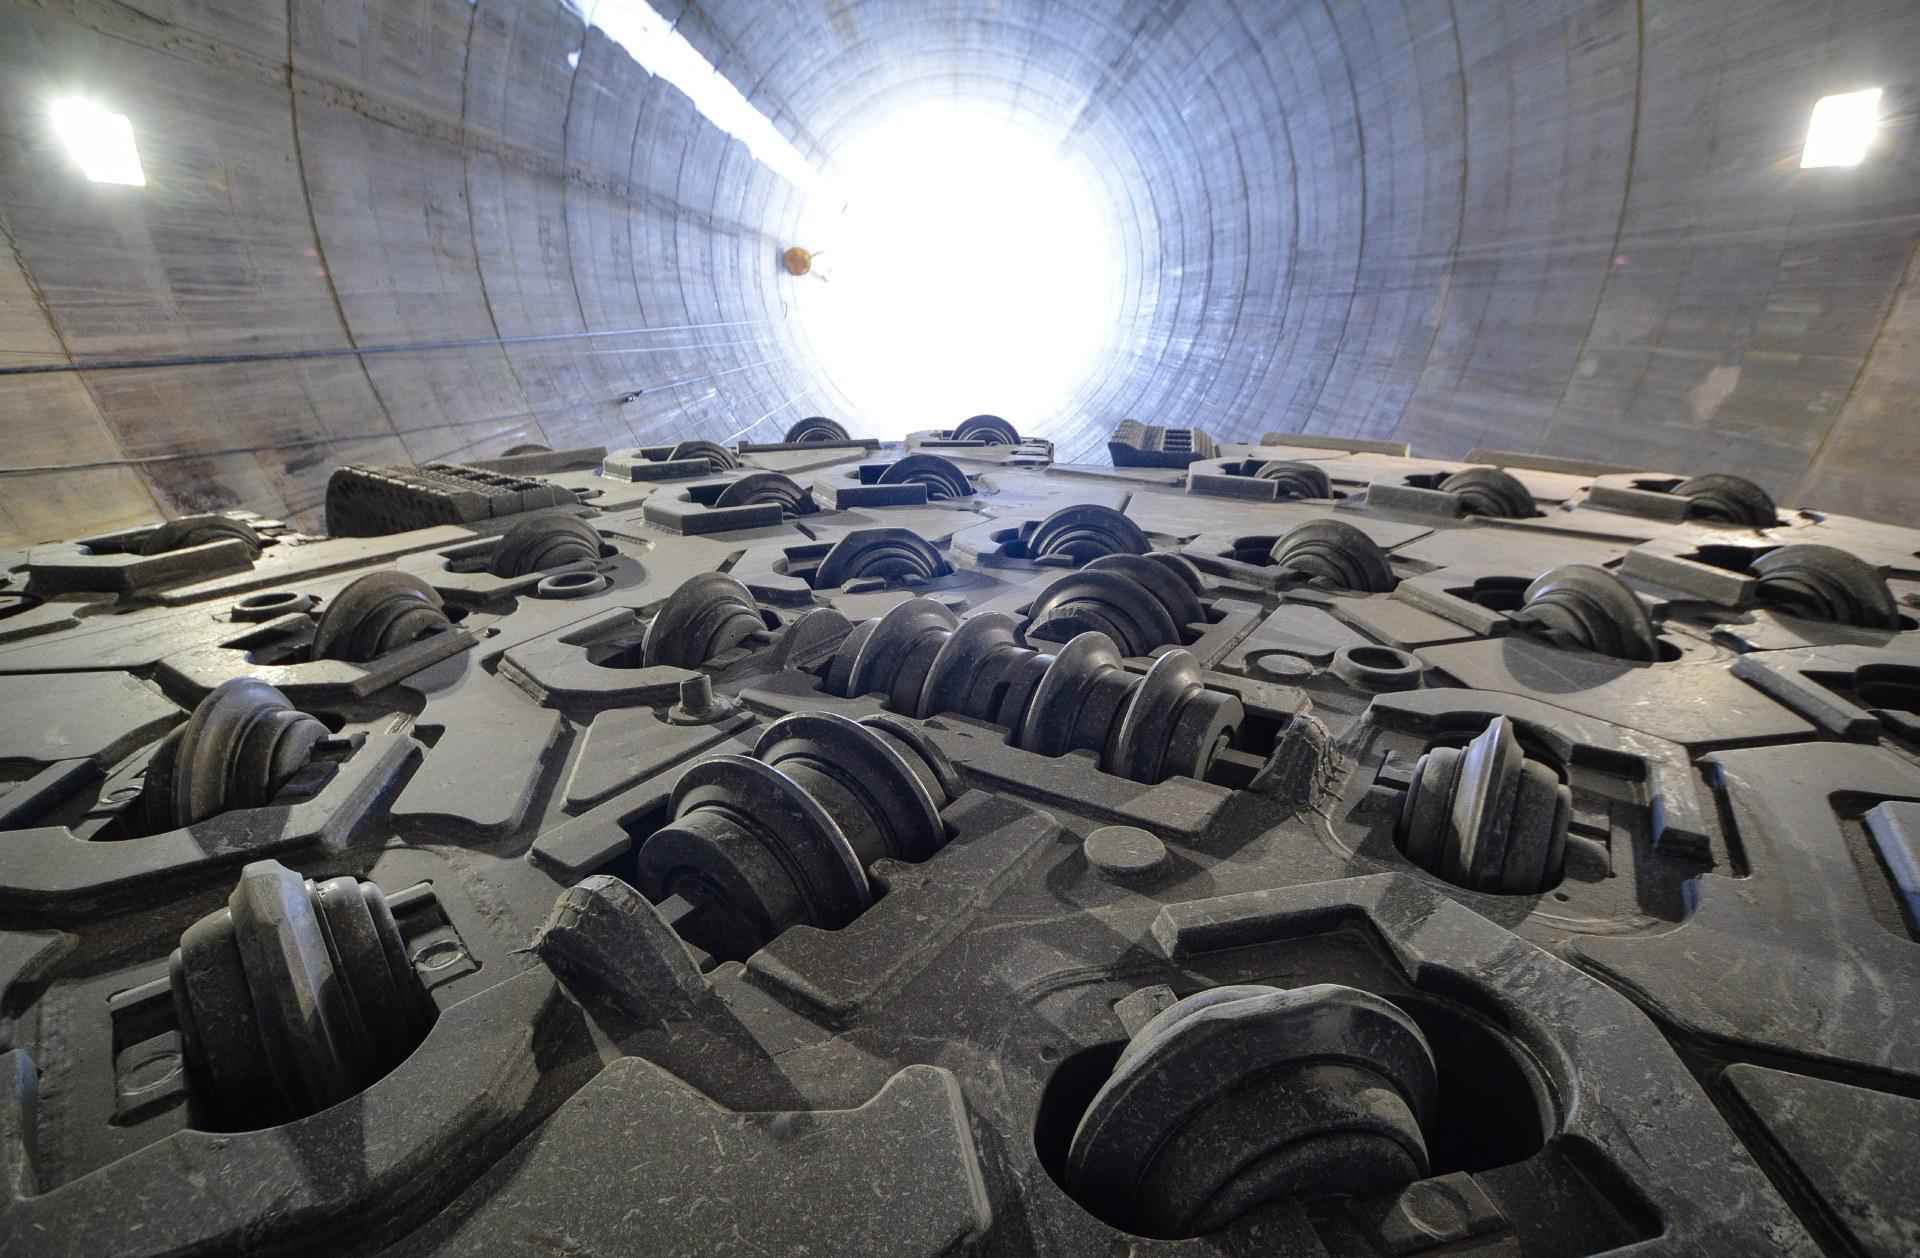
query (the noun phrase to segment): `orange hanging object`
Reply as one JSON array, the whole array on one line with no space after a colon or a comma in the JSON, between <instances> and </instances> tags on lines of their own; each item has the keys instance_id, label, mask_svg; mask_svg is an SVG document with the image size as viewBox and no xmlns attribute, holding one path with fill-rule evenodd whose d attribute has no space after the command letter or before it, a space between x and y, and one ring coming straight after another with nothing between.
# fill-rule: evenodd
<instances>
[{"instance_id":1,"label":"orange hanging object","mask_svg":"<svg viewBox=\"0 0 1920 1258\"><path fill-rule=\"evenodd\" d=\"M807 275L812 267L812 254L805 248L794 246L786 250L782 259L784 267L789 274L797 277Z\"/></svg>"}]
</instances>

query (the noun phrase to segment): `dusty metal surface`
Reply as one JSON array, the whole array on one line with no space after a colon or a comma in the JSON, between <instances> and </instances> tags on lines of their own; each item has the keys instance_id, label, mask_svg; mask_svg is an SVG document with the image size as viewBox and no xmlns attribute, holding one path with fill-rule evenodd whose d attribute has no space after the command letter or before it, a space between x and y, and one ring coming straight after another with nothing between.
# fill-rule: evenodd
<instances>
[{"instance_id":1,"label":"dusty metal surface","mask_svg":"<svg viewBox=\"0 0 1920 1258\"><path fill-rule=\"evenodd\" d=\"M1502 455L1481 467L1280 434L1259 445L1150 439L1158 468L1054 466L1051 447L976 419L885 447L811 419L777 443L514 453L469 470L380 467L335 476L329 540L224 516L7 552L0 596L0 1166L0 1251L11 1254L270 1252L1286 1253L1290 1254L1909 1253L1920 1241L1909 1168L1920 1132L1920 533L1778 505L1729 480Z\"/></svg>"}]
</instances>

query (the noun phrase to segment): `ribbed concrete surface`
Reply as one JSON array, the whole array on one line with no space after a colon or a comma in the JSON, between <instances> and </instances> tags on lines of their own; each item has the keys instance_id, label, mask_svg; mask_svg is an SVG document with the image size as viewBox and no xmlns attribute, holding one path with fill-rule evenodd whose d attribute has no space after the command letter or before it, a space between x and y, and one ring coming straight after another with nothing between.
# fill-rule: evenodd
<instances>
[{"instance_id":1,"label":"ribbed concrete surface","mask_svg":"<svg viewBox=\"0 0 1920 1258\"><path fill-rule=\"evenodd\" d=\"M1105 173L1127 300L1112 343L1069 416L1011 418L1087 455L1120 417L1205 426L1225 440L1278 430L1399 437L1442 457L1485 445L1751 476L1794 503L1916 521L1914 400L1920 376L1920 162L1911 125L1920 7L1906 1L1361 0L951 4L712 0L659 7L817 163L874 112L929 93L982 97L1062 128ZM776 262L801 211L799 196L557 0L226 0L130 5L52 0L0 10L0 364L255 353L456 340L494 343L426 352L0 377L0 533L17 539L64 535L157 513L230 505L297 517L311 512L332 464L485 455L522 440L617 444L770 429L837 399L809 365ZM45 126L45 100L78 89L135 119L148 187L91 186L73 174ZM1797 169L1813 100L1869 84L1886 86L1895 122L1874 159L1854 170Z\"/></svg>"}]
</instances>

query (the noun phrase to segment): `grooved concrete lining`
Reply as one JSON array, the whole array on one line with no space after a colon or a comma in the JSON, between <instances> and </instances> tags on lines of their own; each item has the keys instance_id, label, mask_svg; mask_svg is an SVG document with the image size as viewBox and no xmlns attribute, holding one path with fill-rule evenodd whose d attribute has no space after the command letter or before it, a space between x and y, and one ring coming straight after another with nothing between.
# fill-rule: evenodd
<instances>
[{"instance_id":1,"label":"grooved concrete lining","mask_svg":"<svg viewBox=\"0 0 1920 1258\"><path fill-rule=\"evenodd\" d=\"M1885 85L1889 112L1911 119L1920 9L1908 1L1365 0L947 4L663 0L657 7L816 162L873 111L930 93L981 97L1064 127L1106 173L1125 284L1115 337L1068 416L1009 418L1086 459L1120 418L1205 427L1225 441L1285 430L1401 439L1442 458L1484 446L1752 476L1787 503L1920 521L1910 422L1920 363L1920 169L1909 120L1885 128L1880 152L1857 169L1798 169L1811 104L1828 92ZM840 410L783 305L790 283L777 264L802 198L558 0L223 0L132 5L52 0L0 11L0 366L479 341L435 350L0 376L0 537L30 541L197 509L238 506L312 522L327 471L340 462L478 457L527 439L568 446L773 435L799 415ZM45 124L46 100L72 89L134 118L148 186L89 185L72 171Z\"/></svg>"}]
</instances>

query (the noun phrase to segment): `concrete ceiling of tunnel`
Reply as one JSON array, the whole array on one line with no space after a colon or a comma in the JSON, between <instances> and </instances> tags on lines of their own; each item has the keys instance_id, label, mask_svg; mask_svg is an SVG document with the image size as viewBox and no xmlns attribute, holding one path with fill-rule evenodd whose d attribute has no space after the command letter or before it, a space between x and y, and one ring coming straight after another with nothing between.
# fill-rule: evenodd
<instances>
[{"instance_id":1,"label":"concrete ceiling of tunnel","mask_svg":"<svg viewBox=\"0 0 1920 1258\"><path fill-rule=\"evenodd\" d=\"M1441 458L1482 446L1753 477L1788 503L1916 522L1913 413L1920 376L1920 150L1913 133L1920 8L1909 0L1388 0L910 3L905 0L661 0L656 7L816 163L875 112L930 95L968 96L1052 121L1108 175L1125 297L1112 343L1067 416L1010 418L1088 457L1119 418L1205 427L1224 440L1284 430L1400 439ZM0 5L0 361L74 368L1 380L0 536L31 540L217 506L312 520L330 467L343 462L473 458L524 440L622 445L768 431L839 402L789 319L780 256L802 214L802 197L558 0L142 0ZM133 119L149 181L143 189L86 184L44 125L48 99L76 90ZM1886 87L1893 121L1863 166L1801 171L1797 157L1815 99L1870 84ZM464 342L433 350L286 358L313 349ZM183 360L128 370L98 370L106 359Z\"/></svg>"}]
</instances>

